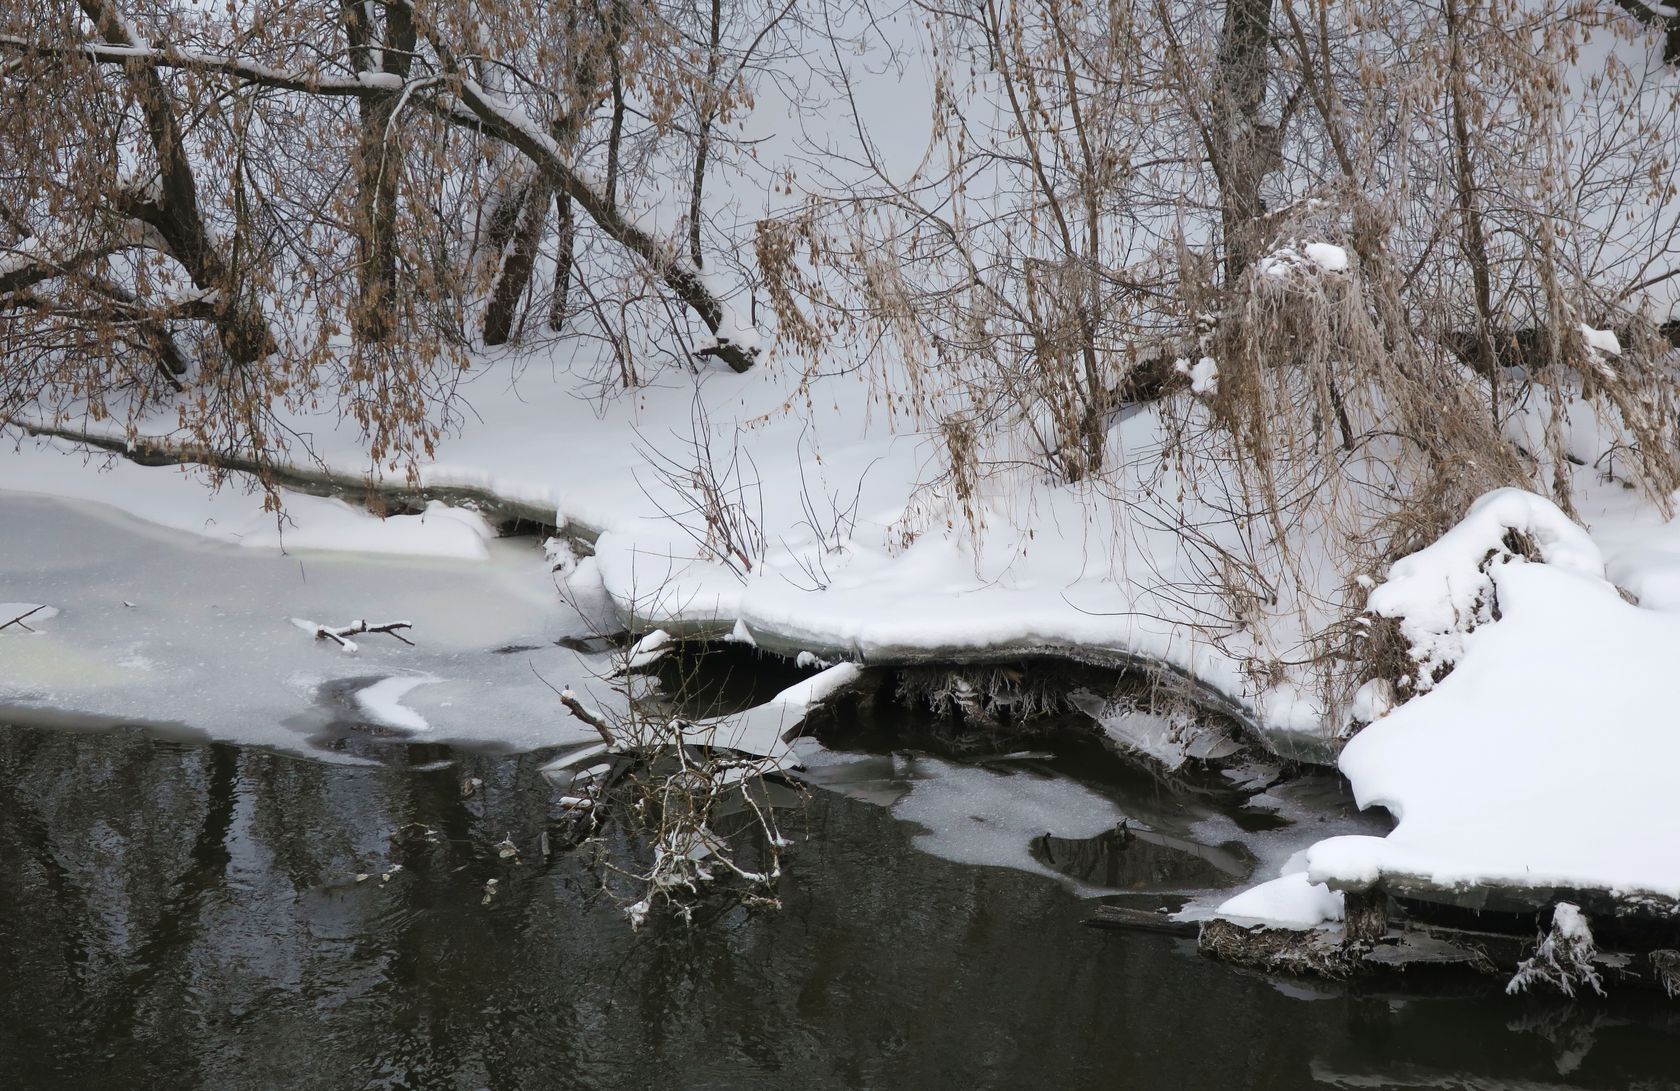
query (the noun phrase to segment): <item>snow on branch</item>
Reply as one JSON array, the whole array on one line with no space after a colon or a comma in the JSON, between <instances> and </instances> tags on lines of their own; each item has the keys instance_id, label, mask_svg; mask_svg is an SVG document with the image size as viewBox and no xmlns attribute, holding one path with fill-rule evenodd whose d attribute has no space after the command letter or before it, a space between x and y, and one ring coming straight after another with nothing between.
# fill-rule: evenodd
<instances>
[{"instance_id":1,"label":"snow on branch","mask_svg":"<svg viewBox=\"0 0 1680 1091\"><path fill-rule=\"evenodd\" d=\"M642 637L625 652L622 659L609 674L608 678L614 678L646 668L657 662L676 647L675 638L664 629L655 629Z\"/></svg>"},{"instance_id":2,"label":"snow on branch","mask_svg":"<svg viewBox=\"0 0 1680 1091\"><path fill-rule=\"evenodd\" d=\"M616 741L611 730L603 717L597 712L581 703L572 689L568 688L559 692L559 698L562 703L573 716L596 730L608 746L616 746Z\"/></svg>"},{"instance_id":3,"label":"snow on branch","mask_svg":"<svg viewBox=\"0 0 1680 1091\"><path fill-rule=\"evenodd\" d=\"M364 72L352 77L325 77L316 72L291 72L242 58L182 49L167 45L156 46L87 41L66 45L36 42L14 35L0 35L0 49L26 55L50 57L78 55L100 63L129 65L140 64L150 67L229 75L246 82L279 89L299 91L314 95L359 97L397 92L404 86L400 77L380 72Z\"/></svg>"},{"instance_id":4,"label":"snow on branch","mask_svg":"<svg viewBox=\"0 0 1680 1091\"><path fill-rule=\"evenodd\" d=\"M316 640L330 640L336 643L348 654L358 652L358 645L349 637L365 634L382 634L389 635L411 647L416 645L397 631L413 628L412 623L405 621L394 621L377 624L371 624L363 618L344 626L330 626L292 617L292 622L300 628L313 634Z\"/></svg>"},{"instance_id":5,"label":"snow on branch","mask_svg":"<svg viewBox=\"0 0 1680 1091\"><path fill-rule=\"evenodd\" d=\"M583 704L569 685L563 689L557 688L533 668L533 674L558 697L564 707L576 718L594 729L610 749L617 749L619 744L605 717L595 710Z\"/></svg>"}]
</instances>

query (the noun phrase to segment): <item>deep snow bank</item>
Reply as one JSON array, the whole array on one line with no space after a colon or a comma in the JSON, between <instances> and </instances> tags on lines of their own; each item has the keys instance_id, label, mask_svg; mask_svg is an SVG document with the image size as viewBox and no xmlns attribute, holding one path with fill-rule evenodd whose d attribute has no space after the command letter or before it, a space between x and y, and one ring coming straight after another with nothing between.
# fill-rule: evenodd
<instances>
[{"instance_id":1,"label":"deep snow bank","mask_svg":"<svg viewBox=\"0 0 1680 1091\"><path fill-rule=\"evenodd\" d=\"M1303 881L1353 891L1379 883L1391 891L1447 893L1497 887L1540 904L1557 891L1585 890L1660 903L1680 899L1680 792L1674 792L1674 770L1680 767L1680 708L1672 682L1680 654L1680 613L1631 605L1607 578L1599 545L1547 500L1509 488L1487 495L1439 542L1400 562L1369 600L1373 612L1399 619L1417 661L1421 693L1373 722L1348 743L1339 760L1361 807L1384 806L1399 820L1390 835L1331 837L1307 850L1305 872L1291 883L1267 884L1221 907L1225 915L1313 923L1302 918ZM1510 529L1526 534L1544 560L1533 564L1504 546Z\"/></svg>"}]
</instances>

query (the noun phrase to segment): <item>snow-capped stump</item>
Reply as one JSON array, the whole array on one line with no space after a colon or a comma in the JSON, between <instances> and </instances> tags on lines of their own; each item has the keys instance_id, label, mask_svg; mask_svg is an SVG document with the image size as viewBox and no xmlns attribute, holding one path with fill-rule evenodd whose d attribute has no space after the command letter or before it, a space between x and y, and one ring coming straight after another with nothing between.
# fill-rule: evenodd
<instances>
[{"instance_id":1,"label":"snow-capped stump","mask_svg":"<svg viewBox=\"0 0 1680 1091\"><path fill-rule=\"evenodd\" d=\"M15 602L0 602L0 632L11 633L32 633L36 631L35 626L58 615L58 609L47 604Z\"/></svg>"},{"instance_id":2,"label":"snow-capped stump","mask_svg":"<svg viewBox=\"0 0 1680 1091\"><path fill-rule=\"evenodd\" d=\"M1540 986L1553 988L1572 998L1579 986L1587 986L1600 996L1605 995L1601 977L1594 965L1598 955L1594 939L1586 918L1575 904L1560 901L1554 908L1551 928L1541 939L1533 955L1519 964L1516 972L1507 984L1506 992L1513 995Z\"/></svg>"}]
</instances>

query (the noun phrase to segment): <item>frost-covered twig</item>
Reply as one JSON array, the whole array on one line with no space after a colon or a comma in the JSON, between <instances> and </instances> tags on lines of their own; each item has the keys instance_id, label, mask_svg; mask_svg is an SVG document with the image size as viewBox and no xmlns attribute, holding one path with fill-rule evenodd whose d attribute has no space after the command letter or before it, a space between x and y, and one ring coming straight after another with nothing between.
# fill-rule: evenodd
<instances>
[{"instance_id":1,"label":"frost-covered twig","mask_svg":"<svg viewBox=\"0 0 1680 1091\"><path fill-rule=\"evenodd\" d=\"M625 909L633 927L639 927L656 904L666 902L686 921L693 910L689 897L722 875L731 875L745 886L749 900L764 904L777 904L772 892L780 874L780 854L789 843L779 832L771 807L754 798L751 786L775 768L773 760L737 754L692 741L698 729L688 722L672 718L650 740L659 759L652 778L631 780L639 797L633 809L656 822L652 862L645 868L616 867L612 869L640 888L641 897ZM723 803L738 797L752 815L769 853L769 867L759 870L743 866L730 842L713 828L712 819L724 813Z\"/></svg>"},{"instance_id":2,"label":"frost-covered twig","mask_svg":"<svg viewBox=\"0 0 1680 1091\"><path fill-rule=\"evenodd\" d=\"M700 548L702 554L723 564L744 582L762 560L765 550L762 480L750 453L743 450L737 434L725 463L713 453L711 425L703 404L696 395L692 411L692 433L689 438L674 437L687 451L686 457L674 457L645 441L637 445L637 451L678 502L669 507L644 483L638 482L644 495ZM742 465L743 456L754 478L749 484ZM697 515L704 527L696 527L688 518ZM758 507L755 515L749 500L749 490Z\"/></svg>"}]
</instances>

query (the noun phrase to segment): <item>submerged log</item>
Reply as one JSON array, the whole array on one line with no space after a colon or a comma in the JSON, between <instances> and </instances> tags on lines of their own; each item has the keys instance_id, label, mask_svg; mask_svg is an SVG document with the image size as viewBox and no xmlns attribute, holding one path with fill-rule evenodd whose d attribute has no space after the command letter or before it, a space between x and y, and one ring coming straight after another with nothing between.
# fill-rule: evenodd
<instances>
[{"instance_id":1,"label":"submerged log","mask_svg":"<svg viewBox=\"0 0 1680 1091\"><path fill-rule=\"evenodd\" d=\"M1186 937L1197 936L1202 926L1197 922L1177 920L1162 911L1110 904L1099 904L1094 909L1091 916L1086 918L1083 923L1096 927L1140 931Z\"/></svg>"}]
</instances>

